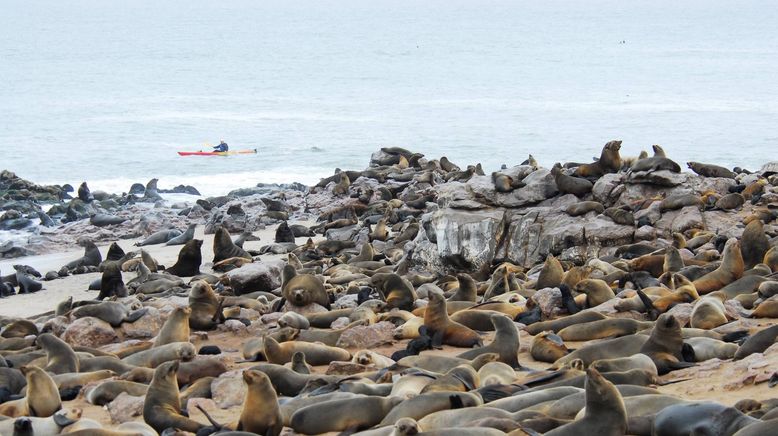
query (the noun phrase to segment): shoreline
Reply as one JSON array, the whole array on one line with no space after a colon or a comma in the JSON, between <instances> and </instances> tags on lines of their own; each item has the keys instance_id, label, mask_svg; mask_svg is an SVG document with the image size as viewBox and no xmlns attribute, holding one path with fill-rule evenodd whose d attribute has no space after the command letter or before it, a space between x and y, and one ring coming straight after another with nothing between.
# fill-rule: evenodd
<instances>
[{"instance_id":1,"label":"shoreline","mask_svg":"<svg viewBox=\"0 0 778 436\"><path fill-rule=\"evenodd\" d=\"M312 186L270 185L241 189L231 196L203 197L193 202L165 201L154 180L128 196L81 190L80 195L54 206L47 218L65 223L42 229L26 247L51 249L51 253L0 260L2 275L13 265L28 265L53 279L42 281L43 291L0 299L0 324L7 333L17 317L28 318L39 332L50 331L70 345L116 354L156 336L177 306L205 311L212 324L189 324L188 347L217 346L219 354L191 356L217 367L207 391L182 405L199 424L208 422L193 404L201 404L219 423L238 420L245 402L242 372L252 368L273 377L276 360L266 343L261 352L274 363L245 362L247 346L291 323L294 334L282 347L309 349L319 340L338 350L339 359L323 359L310 370L357 389L395 389L397 382L376 380L377 360L365 365L349 360L360 351L378 352L386 359L408 348L421 327L457 332L440 336L442 346L421 355L453 357L480 351L478 345L497 347L493 359L509 367L495 390L506 397L524 395L527 388L544 389L548 383L582 387L595 377L580 370L601 358L647 355L652 364L625 371L602 371L617 384L639 386L649 395L666 394L685 400L715 400L726 413L754 412L750 399L766 414L775 407L772 380L778 379L778 344L750 342L755 334L778 324L773 286L778 286L778 165L766 165L764 174L696 164L693 172L683 171L658 146L653 157L630 159L619 156L620 141L607 142L598 161L545 168L530 160L486 175L479 165L458 166L444 157L432 160L402 148L384 148L372 154L367 169L345 170ZM170 239L170 229L182 229L196 223L194 239L203 241L199 268L210 285L175 276L145 276L133 284L137 272L115 272L119 265L102 262L103 274L93 259L61 269L96 246L103 259L114 241L125 251L137 250L133 243L154 234ZM87 402L88 392L103 381L85 383L76 399L64 402L109 429L122 422L141 421L145 396L123 395L102 406ZM79 317L80 303L97 297L97 291L84 291L92 280L106 277L127 285L129 296L107 284L102 291L131 314L142 307L141 317L112 326L99 316ZM1 195L25 198L2 200L27 211L8 214L4 222L41 217L35 201L62 195L62 190L10 177L5 171ZM186 247L155 244L143 247L157 263L170 267ZM612 331L581 321L571 330L553 326L579 313L613 322ZM469 357L434 371L427 384L443 381L447 371L465 366L467 377L478 369ZM484 377L476 376L471 382L448 381L456 392L490 393ZM228 271L213 271L214 241L219 236ZM224 230L230 238L247 233L260 238L244 242L245 253L225 241ZM71 295L75 301L58 316L45 314ZM511 428L536 425L511 411ZM656 354L644 347L646 333L666 352ZM321 416L320 422L348 413L346 409ZM19 364L24 359L12 351L4 357ZM343 310L322 324L320 314ZM714 345L694 345L696 339L710 339ZM559 339L548 339L542 330L553 330ZM551 418L554 409L532 409ZM306 358L320 358L324 351L310 351ZM426 369L417 362L408 364L412 371ZM492 399L478 394L488 408ZM298 390L282 396L306 396ZM561 367L570 377L557 378ZM393 377L414 377L397 371ZM421 387L410 396L425 395ZM618 402L630 400L619 392ZM576 355L582 362L567 364Z\"/></svg>"}]
</instances>

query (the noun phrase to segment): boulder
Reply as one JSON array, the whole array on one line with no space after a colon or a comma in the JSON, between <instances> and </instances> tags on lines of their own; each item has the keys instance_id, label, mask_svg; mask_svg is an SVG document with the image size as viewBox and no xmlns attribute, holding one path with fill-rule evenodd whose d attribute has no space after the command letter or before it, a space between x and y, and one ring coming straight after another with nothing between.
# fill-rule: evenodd
<instances>
[{"instance_id":1,"label":"boulder","mask_svg":"<svg viewBox=\"0 0 778 436\"><path fill-rule=\"evenodd\" d=\"M114 341L118 337L112 326L105 321L92 317L84 317L75 320L69 325L62 335L62 339L71 345L76 346L83 346L96 348Z\"/></svg>"},{"instance_id":2,"label":"boulder","mask_svg":"<svg viewBox=\"0 0 778 436\"><path fill-rule=\"evenodd\" d=\"M132 339L144 339L156 336L164 323L160 312L158 309L149 306L147 312L139 319L132 323L123 323L118 330L123 334L125 338Z\"/></svg>"},{"instance_id":3,"label":"boulder","mask_svg":"<svg viewBox=\"0 0 778 436\"><path fill-rule=\"evenodd\" d=\"M139 397L130 395L125 392L121 392L114 400L107 404L107 408L111 418L111 422L115 424L120 424L126 422L135 420L135 418L142 415L145 398L145 396Z\"/></svg>"},{"instance_id":4,"label":"boulder","mask_svg":"<svg viewBox=\"0 0 778 436\"><path fill-rule=\"evenodd\" d=\"M240 405L244 402L247 388L242 378L241 371L231 371L221 375L212 381L211 385L212 397L214 401L220 408L225 409L235 406Z\"/></svg>"},{"instance_id":5,"label":"boulder","mask_svg":"<svg viewBox=\"0 0 778 436\"><path fill-rule=\"evenodd\" d=\"M229 283L236 295L241 295L258 291L269 292L281 286L281 274L284 264L280 259L274 261L258 262L247 264L226 274L229 279Z\"/></svg>"},{"instance_id":6,"label":"boulder","mask_svg":"<svg viewBox=\"0 0 778 436\"><path fill-rule=\"evenodd\" d=\"M368 326L357 326L349 329L343 332L337 342L337 346L342 348L363 349L368 349L383 345L390 344L394 341L393 337L395 326L391 322L384 321Z\"/></svg>"}]
</instances>

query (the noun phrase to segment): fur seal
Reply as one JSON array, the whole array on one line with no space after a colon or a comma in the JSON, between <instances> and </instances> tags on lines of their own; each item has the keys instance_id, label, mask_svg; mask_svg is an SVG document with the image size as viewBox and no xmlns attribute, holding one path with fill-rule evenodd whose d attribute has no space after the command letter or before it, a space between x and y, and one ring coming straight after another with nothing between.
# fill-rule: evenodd
<instances>
[{"instance_id":1,"label":"fur seal","mask_svg":"<svg viewBox=\"0 0 778 436\"><path fill-rule=\"evenodd\" d=\"M759 353L763 352L772 345L773 345L778 337L778 325L773 325L757 332L748 338L738 349L734 356L734 360L740 360L754 353Z\"/></svg>"},{"instance_id":2,"label":"fur seal","mask_svg":"<svg viewBox=\"0 0 778 436\"><path fill-rule=\"evenodd\" d=\"M517 355L517 351L520 347L520 342L518 329L512 319L501 314L491 316L492 322L496 332L494 340L488 345L483 347L472 349L457 356L460 358L471 360L483 354L490 353L494 353L499 355L499 361L511 366L513 368L521 368Z\"/></svg>"},{"instance_id":3,"label":"fur seal","mask_svg":"<svg viewBox=\"0 0 778 436\"><path fill-rule=\"evenodd\" d=\"M575 285L574 290L580 293L586 294L587 307L595 307L615 297L614 293L610 286L604 281L600 279L585 279L580 281Z\"/></svg>"},{"instance_id":4,"label":"fur seal","mask_svg":"<svg viewBox=\"0 0 778 436\"><path fill-rule=\"evenodd\" d=\"M213 330L222 318L222 299L217 297L210 284L202 280L194 283L190 291L189 302L189 307L191 311L189 318L189 327L196 330Z\"/></svg>"},{"instance_id":5,"label":"fur seal","mask_svg":"<svg viewBox=\"0 0 778 436\"><path fill-rule=\"evenodd\" d=\"M69 408L61 410L47 418L29 417L18 418L17 420L9 419L0 421L0 434L17 436L48 435L56 435L61 433L63 428L73 424L81 418L82 410L77 408ZM20 431L19 427L25 428L29 427L29 431ZM26 420L23 424L18 423L21 420Z\"/></svg>"},{"instance_id":6,"label":"fur seal","mask_svg":"<svg viewBox=\"0 0 778 436\"><path fill-rule=\"evenodd\" d=\"M648 340L644 343L639 352L648 356L654 361L659 375L663 375L673 370L694 366L693 363L684 362L682 353L683 345L683 339L681 331L681 325L675 317L669 314L665 313L658 318Z\"/></svg>"},{"instance_id":7,"label":"fur seal","mask_svg":"<svg viewBox=\"0 0 778 436\"><path fill-rule=\"evenodd\" d=\"M584 164L577 167L575 171L575 176L584 177L598 178L607 173L617 173L621 168L622 164L622 160L619 153L621 147L622 141L615 140L606 143L602 150L599 160L590 164Z\"/></svg>"},{"instance_id":8,"label":"fur seal","mask_svg":"<svg viewBox=\"0 0 778 436\"><path fill-rule=\"evenodd\" d=\"M568 341L586 341L596 339L600 339L618 337L634 334L641 330L649 329L654 325L650 322L643 322L628 318L610 318L586 323L578 324L564 328L558 332L561 339Z\"/></svg>"},{"instance_id":9,"label":"fur seal","mask_svg":"<svg viewBox=\"0 0 778 436\"><path fill-rule=\"evenodd\" d=\"M316 366L321 365L327 365L333 361L350 361L351 355L348 351L341 348L314 343L298 341L290 341L279 343L269 335L264 340L264 353L269 363L282 364L291 362L293 355L297 352L301 352L305 354L306 360L309 364Z\"/></svg>"},{"instance_id":10,"label":"fur seal","mask_svg":"<svg viewBox=\"0 0 778 436\"><path fill-rule=\"evenodd\" d=\"M306 306L312 303L316 303L326 308L330 308L330 301L329 296L320 279L312 274L298 274L290 264L284 265L283 274L282 295L289 304L301 307Z\"/></svg>"},{"instance_id":11,"label":"fur seal","mask_svg":"<svg viewBox=\"0 0 778 436\"><path fill-rule=\"evenodd\" d=\"M707 164L691 161L687 163L688 168L697 174L706 177L716 177L734 179L736 178L736 174L728 169L717 165L711 164Z\"/></svg>"},{"instance_id":12,"label":"fur seal","mask_svg":"<svg viewBox=\"0 0 778 436\"><path fill-rule=\"evenodd\" d=\"M620 435L626 434L627 428L627 414L623 399L613 383L607 380L594 368L589 368L586 373L585 391L586 403L586 412L582 418L559 427L544 434L548 436L557 436L573 434Z\"/></svg>"},{"instance_id":13,"label":"fur seal","mask_svg":"<svg viewBox=\"0 0 778 436\"><path fill-rule=\"evenodd\" d=\"M571 216L575 217L585 215L590 212L594 212L597 214L603 213L605 209L602 203L594 201L583 201L576 203L572 204L565 209L565 213Z\"/></svg>"},{"instance_id":14,"label":"fur seal","mask_svg":"<svg viewBox=\"0 0 778 436\"><path fill-rule=\"evenodd\" d=\"M732 435L749 425L760 421L744 414L735 408L712 402L687 402L668 406L657 413L653 421L652 434L657 435L694 435L701 434Z\"/></svg>"},{"instance_id":15,"label":"fur seal","mask_svg":"<svg viewBox=\"0 0 778 436\"><path fill-rule=\"evenodd\" d=\"M433 344L444 344L459 347L472 347L475 345L482 345L482 339L476 332L468 328L463 325L450 320L446 308L446 301L442 294L434 292L429 294L429 302L424 313L424 325L429 331L433 332Z\"/></svg>"},{"instance_id":16,"label":"fur seal","mask_svg":"<svg viewBox=\"0 0 778 436\"><path fill-rule=\"evenodd\" d=\"M712 272L705 275L698 279L693 281L693 285L699 294L706 294L720 289L738 279L743 275L745 265L740 248L740 242L733 238L726 242L724 250L722 262L718 268Z\"/></svg>"},{"instance_id":17,"label":"fur seal","mask_svg":"<svg viewBox=\"0 0 778 436\"><path fill-rule=\"evenodd\" d=\"M287 221L282 221L276 229L274 239L275 243L295 243L295 235L288 225Z\"/></svg>"},{"instance_id":18,"label":"fur seal","mask_svg":"<svg viewBox=\"0 0 778 436\"><path fill-rule=\"evenodd\" d=\"M602 359L592 362L590 366L602 373L617 372L624 372L637 369L646 371L658 376L658 371L654 362L649 356L641 353L637 353L632 356L612 359Z\"/></svg>"},{"instance_id":19,"label":"fur seal","mask_svg":"<svg viewBox=\"0 0 778 436\"><path fill-rule=\"evenodd\" d=\"M761 220L754 220L747 224L741 238L740 246L745 268L747 270L752 268L759 263L763 262L765 255L770 248L769 240L765 234L763 224Z\"/></svg>"},{"instance_id":20,"label":"fur seal","mask_svg":"<svg viewBox=\"0 0 778 436\"><path fill-rule=\"evenodd\" d=\"M564 270L560 262L553 255L547 256L536 283L535 288L539 290L541 289L558 287L561 283L564 275Z\"/></svg>"},{"instance_id":21,"label":"fur seal","mask_svg":"<svg viewBox=\"0 0 778 436\"><path fill-rule=\"evenodd\" d=\"M142 396L147 393L149 386L145 384L126 380L106 380L87 392L85 396L86 400L91 404L101 406L108 404L118 397L122 393L126 393L133 396Z\"/></svg>"},{"instance_id":22,"label":"fur seal","mask_svg":"<svg viewBox=\"0 0 778 436\"><path fill-rule=\"evenodd\" d=\"M382 293L387 304L387 310L396 309L412 311L414 303L418 297L412 285L397 274L392 273L384 277L381 286Z\"/></svg>"},{"instance_id":23,"label":"fur seal","mask_svg":"<svg viewBox=\"0 0 778 436\"><path fill-rule=\"evenodd\" d=\"M155 368L163 363L174 360L189 361L195 357L196 353L194 345L188 342L175 342L165 345L135 353L122 359L126 364L151 368Z\"/></svg>"},{"instance_id":24,"label":"fur seal","mask_svg":"<svg viewBox=\"0 0 778 436\"><path fill-rule=\"evenodd\" d=\"M700 299L695 305L691 313L690 324L691 328L696 328L710 330L725 324L729 321L723 302L723 298L718 298L713 295L707 295Z\"/></svg>"},{"instance_id":25,"label":"fur seal","mask_svg":"<svg viewBox=\"0 0 778 436\"><path fill-rule=\"evenodd\" d=\"M183 245L190 241L194 239L196 224L193 223L188 226L186 231L179 235L169 240L164 244L168 246L177 245Z\"/></svg>"},{"instance_id":26,"label":"fur seal","mask_svg":"<svg viewBox=\"0 0 778 436\"><path fill-rule=\"evenodd\" d=\"M572 194L580 197L592 191L593 185L589 180L579 177L570 176L564 173L560 164L556 163L551 169L551 173L554 178L557 187L559 191L565 194Z\"/></svg>"},{"instance_id":27,"label":"fur seal","mask_svg":"<svg viewBox=\"0 0 778 436\"><path fill-rule=\"evenodd\" d=\"M216 230L214 237L213 248L214 255L213 262L214 263L234 257L243 257L249 259L253 257L243 249L235 245L226 229L220 225Z\"/></svg>"},{"instance_id":28,"label":"fur seal","mask_svg":"<svg viewBox=\"0 0 778 436\"><path fill-rule=\"evenodd\" d=\"M176 229L167 229L158 231L150 235L142 241L134 243L134 245L139 247L143 246L161 244L165 243L181 235L180 231Z\"/></svg>"},{"instance_id":29,"label":"fur seal","mask_svg":"<svg viewBox=\"0 0 778 436\"><path fill-rule=\"evenodd\" d=\"M21 270L17 270L15 274L16 281L18 285L19 289L18 293L23 294L32 293L40 291L43 287L42 283L38 282L25 272Z\"/></svg>"},{"instance_id":30,"label":"fur seal","mask_svg":"<svg viewBox=\"0 0 778 436\"><path fill-rule=\"evenodd\" d=\"M379 424L394 407L404 400L399 397L391 397L387 398L371 396L356 398L327 401L307 406L296 411L291 417L290 426L295 432L310 435L332 432L354 431L367 429Z\"/></svg>"},{"instance_id":31,"label":"fur seal","mask_svg":"<svg viewBox=\"0 0 778 436\"><path fill-rule=\"evenodd\" d=\"M476 302L477 296L477 287L475 281L467 274L461 273L456 276L459 285L454 292L448 299L448 301L463 301Z\"/></svg>"},{"instance_id":32,"label":"fur seal","mask_svg":"<svg viewBox=\"0 0 778 436\"><path fill-rule=\"evenodd\" d=\"M101 300L115 296L121 298L126 297L128 293L122 278L120 264L112 262L105 265L100 284L100 292L96 300Z\"/></svg>"},{"instance_id":33,"label":"fur seal","mask_svg":"<svg viewBox=\"0 0 778 436\"><path fill-rule=\"evenodd\" d=\"M163 325L154 341L153 347L158 347L176 342L189 342L190 330L189 318L192 312L191 307L176 307Z\"/></svg>"},{"instance_id":34,"label":"fur seal","mask_svg":"<svg viewBox=\"0 0 778 436\"><path fill-rule=\"evenodd\" d=\"M442 410L448 410L457 407L476 407L483 404L483 400L477 395L472 393L436 392L428 392L408 399L393 408L380 423L379 426L390 425L404 418L410 418L418 420L432 413Z\"/></svg>"},{"instance_id":35,"label":"fur seal","mask_svg":"<svg viewBox=\"0 0 778 436\"><path fill-rule=\"evenodd\" d=\"M27 384L27 393L25 397L20 399L0 404L0 415L12 417L26 416L39 417L49 417L61 409L61 403L59 391L52 377L44 370L34 366L22 366L21 371L25 377Z\"/></svg>"},{"instance_id":36,"label":"fur seal","mask_svg":"<svg viewBox=\"0 0 778 436\"><path fill-rule=\"evenodd\" d=\"M525 330L532 335L536 335L546 330L552 331L557 333L564 328L572 325L585 323L600 320L607 319L607 317L599 312L589 311L584 311L565 317L550 321L544 321L535 323L529 326Z\"/></svg>"},{"instance_id":37,"label":"fur seal","mask_svg":"<svg viewBox=\"0 0 778 436\"><path fill-rule=\"evenodd\" d=\"M143 417L145 422L160 433L169 428L174 428L195 433L205 426L182 415L176 373L179 366L179 361L170 361L160 365L155 369L153 378L146 394L143 409Z\"/></svg>"},{"instance_id":38,"label":"fur seal","mask_svg":"<svg viewBox=\"0 0 778 436\"><path fill-rule=\"evenodd\" d=\"M268 436L279 436L284 425L275 390L267 375L259 371L249 369L243 372L243 378L248 388L246 394L243 408L236 429L240 431L245 431Z\"/></svg>"},{"instance_id":39,"label":"fur seal","mask_svg":"<svg viewBox=\"0 0 778 436\"><path fill-rule=\"evenodd\" d=\"M554 363L555 368L561 368L573 360L580 359L587 366L596 360L605 359L610 359L630 356L639 352L648 339L646 335L631 335L623 337L603 340L592 344L588 344L566 355Z\"/></svg>"},{"instance_id":40,"label":"fur seal","mask_svg":"<svg viewBox=\"0 0 778 436\"><path fill-rule=\"evenodd\" d=\"M534 336L530 348L530 353L533 358L538 361L550 363L554 363L555 362L570 352L565 345L561 337L550 331L544 331Z\"/></svg>"},{"instance_id":41,"label":"fur seal","mask_svg":"<svg viewBox=\"0 0 778 436\"><path fill-rule=\"evenodd\" d=\"M185 243L179 252L178 258L176 264L164 271L170 274L181 277L192 277L200 274L200 270L199 270L202 260L201 248L203 241L198 239L194 239Z\"/></svg>"},{"instance_id":42,"label":"fur seal","mask_svg":"<svg viewBox=\"0 0 778 436\"><path fill-rule=\"evenodd\" d=\"M38 336L36 342L47 352L47 363L45 370L54 374L75 373L79 372L79 361L75 353L69 344L49 333L45 333Z\"/></svg>"}]
</instances>

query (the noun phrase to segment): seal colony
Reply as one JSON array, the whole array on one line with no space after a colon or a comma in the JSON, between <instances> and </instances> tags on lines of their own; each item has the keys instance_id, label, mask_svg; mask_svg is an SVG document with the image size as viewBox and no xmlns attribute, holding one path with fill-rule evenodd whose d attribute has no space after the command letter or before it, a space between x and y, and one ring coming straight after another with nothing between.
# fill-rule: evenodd
<instances>
[{"instance_id":1,"label":"seal colony","mask_svg":"<svg viewBox=\"0 0 778 436\"><path fill-rule=\"evenodd\" d=\"M364 171L341 171L304 191L278 189L258 194L208 199L183 215L215 236L205 244L190 221L178 230L149 225L126 209L114 220L84 183L64 210L90 203L95 211L82 225L110 229L145 228L137 237L137 254L126 240L111 245L104 258L94 240L81 241L85 255L45 275L21 263L1 279L9 303L18 290L46 297L44 284L74 274L93 274L94 300L52 302L52 311L28 318L0 317L0 429L11 434L230 434L501 435L558 435L768 434L778 428L778 397L772 390L778 383L778 322L778 227L778 178L771 164L756 173L690 161L687 174L660 145L636 158L622 157L621 141L610 141L594 163L559 163L550 170L539 167L532 156L520 165L486 175L478 164L461 167L444 157L434 160L398 147L380 149ZM275 227L275 239L252 244L256 222ZM158 247L182 246L168 268L158 262ZM309 227L287 221L315 216L319 222ZM136 200L159 201L155 179L150 194ZM213 244L213 261L202 254Z\"/></svg>"}]
</instances>

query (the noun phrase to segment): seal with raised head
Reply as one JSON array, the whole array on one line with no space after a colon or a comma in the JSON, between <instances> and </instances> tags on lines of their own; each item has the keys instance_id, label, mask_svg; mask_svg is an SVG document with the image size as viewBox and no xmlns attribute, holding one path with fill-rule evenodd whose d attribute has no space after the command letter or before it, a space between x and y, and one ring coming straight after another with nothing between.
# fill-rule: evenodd
<instances>
[{"instance_id":1,"label":"seal with raised head","mask_svg":"<svg viewBox=\"0 0 778 436\"><path fill-rule=\"evenodd\" d=\"M718 290L740 278L743 274L745 267L744 259L741 253L740 242L736 239L732 238L726 242L723 254L723 259L719 267L715 270L693 281L693 285L699 294L706 294Z\"/></svg>"},{"instance_id":2,"label":"seal with raised head","mask_svg":"<svg viewBox=\"0 0 778 436\"><path fill-rule=\"evenodd\" d=\"M250 259L253 257L243 249L235 245L226 229L220 225L216 230L214 237L213 248L214 255L213 262L214 263L234 257L242 257Z\"/></svg>"},{"instance_id":3,"label":"seal with raised head","mask_svg":"<svg viewBox=\"0 0 778 436\"><path fill-rule=\"evenodd\" d=\"M154 375L146 393L143 410L144 421L157 431L161 433L169 428L173 428L195 433L202 429L204 425L182 415L179 393L178 383L176 375L179 365L179 361L170 361L160 365L154 370Z\"/></svg>"},{"instance_id":4,"label":"seal with raised head","mask_svg":"<svg viewBox=\"0 0 778 436\"><path fill-rule=\"evenodd\" d=\"M153 347L157 347L176 342L189 342L190 332L189 318L192 312L191 307L176 307L163 325L154 341Z\"/></svg>"},{"instance_id":5,"label":"seal with raised head","mask_svg":"<svg viewBox=\"0 0 778 436\"><path fill-rule=\"evenodd\" d=\"M267 375L259 371L249 369L243 372L243 378L248 388L246 394L243 408L236 429L240 431L245 431L268 436L277 436L281 433L283 426L283 418L280 411L276 394L272 384Z\"/></svg>"},{"instance_id":6,"label":"seal with raised head","mask_svg":"<svg viewBox=\"0 0 778 436\"><path fill-rule=\"evenodd\" d=\"M56 374L75 373L79 372L79 360L75 353L69 344L49 333L45 333L38 336L36 342L47 352L47 360L46 371Z\"/></svg>"},{"instance_id":7,"label":"seal with raised head","mask_svg":"<svg viewBox=\"0 0 778 436\"><path fill-rule=\"evenodd\" d=\"M621 395L612 382L606 380L595 368L588 368L586 374L585 390L586 394L586 411L584 417L545 433L548 436L558 436L576 434L584 435L619 436L626 434L627 428L627 415L625 406Z\"/></svg>"},{"instance_id":8,"label":"seal with raised head","mask_svg":"<svg viewBox=\"0 0 778 436\"><path fill-rule=\"evenodd\" d=\"M482 339L475 331L463 325L450 320L446 308L446 301L442 294L433 291L429 296L429 302L424 313L424 324L431 333L432 331L433 343L439 345L444 344L459 347L472 347L476 345L482 345Z\"/></svg>"},{"instance_id":9,"label":"seal with raised head","mask_svg":"<svg viewBox=\"0 0 778 436\"><path fill-rule=\"evenodd\" d=\"M575 176L584 177L598 178L607 173L617 173L621 168L622 164L622 160L619 152L623 141L617 140L607 142L602 150L599 160L590 164L584 164L577 167L575 171Z\"/></svg>"},{"instance_id":10,"label":"seal with raised head","mask_svg":"<svg viewBox=\"0 0 778 436\"><path fill-rule=\"evenodd\" d=\"M764 231L764 227L761 220L754 220L747 224L741 238L740 247L744 263L744 268L747 270L752 268L759 263L763 262L765 255L770 248L770 243Z\"/></svg>"},{"instance_id":11,"label":"seal with raised head","mask_svg":"<svg viewBox=\"0 0 778 436\"><path fill-rule=\"evenodd\" d=\"M222 299L216 295L211 286L205 281L201 280L193 283L188 302L191 313L189 317L189 327L196 330L213 330L222 319Z\"/></svg>"},{"instance_id":12,"label":"seal with raised head","mask_svg":"<svg viewBox=\"0 0 778 436\"><path fill-rule=\"evenodd\" d=\"M117 262L110 262L105 265L100 284L100 291L97 300L101 300L115 296L122 298L127 296L128 292L123 281L120 266Z\"/></svg>"},{"instance_id":13,"label":"seal with raised head","mask_svg":"<svg viewBox=\"0 0 778 436\"><path fill-rule=\"evenodd\" d=\"M165 244L169 246L174 245L183 245L190 241L194 239L196 224L192 222L187 228L187 230L180 235L168 240Z\"/></svg>"},{"instance_id":14,"label":"seal with raised head","mask_svg":"<svg viewBox=\"0 0 778 436\"><path fill-rule=\"evenodd\" d=\"M490 353L494 353L499 355L499 361L511 366L513 368L522 368L518 361L517 352L520 347L520 341L518 329L512 319L502 314L496 314L491 317L496 333L494 339L489 345L482 347L473 349L460 354L458 357L465 359L471 360L483 354Z\"/></svg>"},{"instance_id":15,"label":"seal with raised head","mask_svg":"<svg viewBox=\"0 0 778 436\"><path fill-rule=\"evenodd\" d=\"M316 303L326 308L330 308L330 301L329 296L320 279L314 275L310 274L297 274L293 266L286 264L283 269L282 274L282 295L289 304L301 307L306 306L312 303Z\"/></svg>"},{"instance_id":16,"label":"seal with raised head","mask_svg":"<svg viewBox=\"0 0 778 436\"><path fill-rule=\"evenodd\" d=\"M194 239L185 243L179 253L177 261L174 265L166 270L167 273L181 277L192 277L200 274L200 270L199 270L202 260L201 248L203 241L198 239Z\"/></svg>"},{"instance_id":17,"label":"seal with raised head","mask_svg":"<svg viewBox=\"0 0 778 436\"><path fill-rule=\"evenodd\" d=\"M568 175L564 173L560 164L556 163L551 169L551 173L554 177L555 183L559 191L564 194L572 194L578 196L582 196L592 191L593 185L590 181L581 177L576 177Z\"/></svg>"},{"instance_id":18,"label":"seal with raised head","mask_svg":"<svg viewBox=\"0 0 778 436\"><path fill-rule=\"evenodd\" d=\"M663 375L673 370L687 368L695 364L683 361L683 348L684 344L681 329L681 325L675 317L669 314L665 313L656 320L655 325L648 340L644 343L639 352L648 356L654 361L659 375Z\"/></svg>"},{"instance_id":19,"label":"seal with raised head","mask_svg":"<svg viewBox=\"0 0 778 436\"><path fill-rule=\"evenodd\" d=\"M29 416L38 417L49 417L61 409L61 401L59 391L56 384L50 375L45 371L35 366L23 366L20 369L26 380L27 384L27 393L25 397L20 399L6 402L0 405L0 415L4 415L10 417Z\"/></svg>"}]
</instances>

